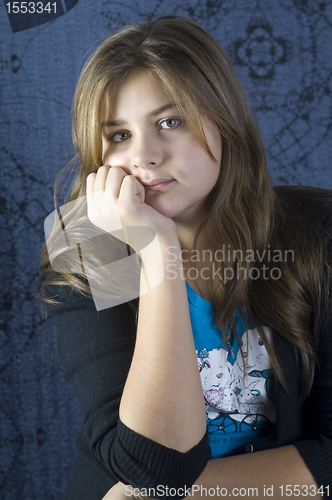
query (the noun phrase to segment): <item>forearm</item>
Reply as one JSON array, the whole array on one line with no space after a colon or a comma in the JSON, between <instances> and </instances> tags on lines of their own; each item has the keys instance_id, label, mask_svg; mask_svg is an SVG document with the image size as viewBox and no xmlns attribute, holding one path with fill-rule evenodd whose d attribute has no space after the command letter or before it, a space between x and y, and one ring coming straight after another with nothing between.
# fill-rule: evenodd
<instances>
[{"instance_id":1,"label":"forearm","mask_svg":"<svg viewBox=\"0 0 332 500\"><path fill-rule=\"evenodd\" d=\"M294 445L243 455L209 461L205 469L192 488L187 488L187 499L192 498L210 500L219 500L223 497L235 497L263 499L270 497L276 500L282 500L287 497L312 498L322 498L323 487L318 494L318 486ZM123 500L129 496L124 484L118 483L104 498L108 500ZM115 492L122 493L122 497L115 496ZM137 490L129 489L133 494ZM145 493L147 489L141 491Z\"/></svg>"},{"instance_id":2,"label":"forearm","mask_svg":"<svg viewBox=\"0 0 332 500\"><path fill-rule=\"evenodd\" d=\"M322 498L322 495L317 494L318 487L312 475L300 455L295 446L291 445L278 448L242 455L209 461L205 469L194 485L193 489L194 497L198 498L220 499L227 490L227 496L236 496L253 497L258 499L270 496L275 499L280 499L290 496L290 491L294 492L291 496ZM290 486L286 493L286 485ZM239 494L246 491L245 495Z\"/></svg>"},{"instance_id":3,"label":"forearm","mask_svg":"<svg viewBox=\"0 0 332 500\"><path fill-rule=\"evenodd\" d=\"M140 297L139 313L136 346L130 370L121 401L120 410L120 417L124 424L140 434L177 451L186 452L200 441L206 431L206 418L202 390L191 327L185 283L181 276L180 243L170 237L159 241L163 259L165 276L159 285ZM166 265L167 249L171 244L178 256L173 269L178 268L176 276L168 274ZM151 275L160 271L152 250L152 254L146 256L144 274Z\"/></svg>"}]
</instances>

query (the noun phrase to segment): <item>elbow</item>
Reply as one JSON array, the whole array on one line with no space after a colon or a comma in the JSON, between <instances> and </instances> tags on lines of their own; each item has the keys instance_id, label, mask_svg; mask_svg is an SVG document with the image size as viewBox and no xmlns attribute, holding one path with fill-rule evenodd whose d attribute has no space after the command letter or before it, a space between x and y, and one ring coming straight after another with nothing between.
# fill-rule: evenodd
<instances>
[{"instance_id":1,"label":"elbow","mask_svg":"<svg viewBox=\"0 0 332 500\"><path fill-rule=\"evenodd\" d=\"M116 437L109 453L109 464L112 474L120 481L133 488L137 488L153 498L165 497L167 491L172 490L172 498L183 498L188 495L188 491L201 474L210 458L210 452L207 433L197 445L187 452L183 453L166 447L132 431L119 420Z\"/></svg>"}]
</instances>

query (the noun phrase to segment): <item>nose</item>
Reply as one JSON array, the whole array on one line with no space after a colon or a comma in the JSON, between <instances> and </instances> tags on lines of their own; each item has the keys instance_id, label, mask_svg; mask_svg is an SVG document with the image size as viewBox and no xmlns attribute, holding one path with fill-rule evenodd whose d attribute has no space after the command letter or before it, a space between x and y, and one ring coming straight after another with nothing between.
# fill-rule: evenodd
<instances>
[{"instance_id":1,"label":"nose","mask_svg":"<svg viewBox=\"0 0 332 500\"><path fill-rule=\"evenodd\" d=\"M136 136L133 141L131 149L131 164L132 168L151 168L158 167L162 163L163 159L163 151L162 146L159 142L157 138L152 134L143 133Z\"/></svg>"}]
</instances>

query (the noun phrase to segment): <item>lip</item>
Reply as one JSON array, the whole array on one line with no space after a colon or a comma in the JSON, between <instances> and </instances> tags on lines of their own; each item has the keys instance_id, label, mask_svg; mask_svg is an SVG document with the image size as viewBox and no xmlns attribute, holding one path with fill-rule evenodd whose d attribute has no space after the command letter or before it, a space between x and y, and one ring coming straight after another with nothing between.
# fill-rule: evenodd
<instances>
[{"instance_id":1,"label":"lip","mask_svg":"<svg viewBox=\"0 0 332 500\"><path fill-rule=\"evenodd\" d=\"M141 182L147 190L159 190L167 186L173 182L173 179L155 179L155 180L148 182Z\"/></svg>"}]
</instances>

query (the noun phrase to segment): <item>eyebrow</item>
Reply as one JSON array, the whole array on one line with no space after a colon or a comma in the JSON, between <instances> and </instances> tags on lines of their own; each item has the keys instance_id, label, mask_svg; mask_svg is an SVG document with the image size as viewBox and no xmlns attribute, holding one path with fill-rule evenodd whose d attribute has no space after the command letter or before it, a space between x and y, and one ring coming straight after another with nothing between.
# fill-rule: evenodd
<instances>
[{"instance_id":1,"label":"eyebrow","mask_svg":"<svg viewBox=\"0 0 332 500\"><path fill-rule=\"evenodd\" d=\"M177 106L177 105L172 103L168 103L168 104L162 106L154 110L149 113L148 114L149 117L153 117L158 115L164 112L169 109L178 107ZM128 123L124 120L116 120L112 121L102 122L101 125L103 127L107 127L122 126L127 124Z\"/></svg>"}]
</instances>

